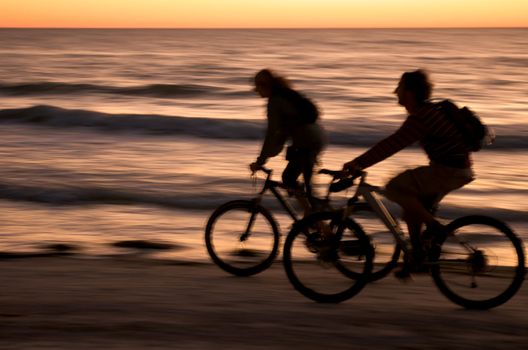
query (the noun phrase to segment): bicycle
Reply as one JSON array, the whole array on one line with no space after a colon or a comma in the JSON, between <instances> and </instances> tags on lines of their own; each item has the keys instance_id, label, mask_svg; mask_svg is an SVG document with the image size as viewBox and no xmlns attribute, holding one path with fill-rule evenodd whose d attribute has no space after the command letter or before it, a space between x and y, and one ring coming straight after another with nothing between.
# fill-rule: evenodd
<instances>
[{"instance_id":1,"label":"bicycle","mask_svg":"<svg viewBox=\"0 0 528 350\"><path fill-rule=\"evenodd\" d=\"M227 272L239 276L250 276L261 272L266 269L272 264L278 253L280 238L279 227L271 212L261 204L264 196L267 191L271 192L286 212L290 216L294 223L299 221L296 211L281 194L278 189L288 189L280 182L272 180L272 170L262 167L260 171L264 172L266 176L263 186L255 198L248 200L235 200L220 205L212 214L208 220L205 231L205 239L207 250L214 263Z\"/></svg>"},{"instance_id":2,"label":"bicycle","mask_svg":"<svg viewBox=\"0 0 528 350\"><path fill-rule=\"evenodd\" d=\"M269 267L277 256L280 239L279 226L270 211L261 205L265 193L269 190L275 197L294 223L300 220L292 207L280 193L278 189L287 189L282 183L272 180L272 170L263 167L259 170L267 175L262 188L254 199L248 200L235 200L220 205L212 214L207 223L205 231L205 239L207 251L214 263L227 272L239 276L250 276L261 272ZM400 253L400 249L398 245L389 242L389 248L384 246L384 250L389 251L388 258L377 264L376 271L371 271L370 281L378 280L388 274L397 263ZM333 177L328 186L326 196L322 199L316 199L318 204L318 211L325 210L333 210L330 200L331 193L339 192L341 184ZM326 173L324 169L318 173ZM357 210L363 210L358 205ZM372 237L368 238L373 241Z\"/></svg>"},{"instance_id":3,"label":"bicycle","mask_svg":"<svg viewBox=\"0 0 528 350\"><path fill-rule=\"evenodd\" d=\"M341 188L352 187L355 179L360 178L355 193L341 209L313 214L294 224L285 241L283 262L288 278L296 290L305 296L315 301L337 303L348 299L357 294L369 280L374 248L363 240L367 236L360 225L355 222L353 215L358 208L365 211L368 207L379 217L387 228L391 232L404 255L404 263L408 263L413 248L405 236L397 221L380 199L381 189L366 182L367 172L361 172L353 176L342 180ZM499 306L512 298L522 285L525 274L525 260L523 243L505 223L492 217L479 215L471 215L458 218L446 225L446 235L435 235L424 237L424 241L429 242L426 248L426 262L422 265L428 268L433 280L440 292L453 302L468 309L488 309ZM318 249L310 249L310 242L323 234L308 228L325 226L332 227L332 234L329 238L320 240ZM327 270L320 273L314 272L314 266L322 266ZM334 177L340 176L340 171L326 171ZM305 268L311 262L311 266L309 270ZM329 278L340 278L337 282Z\"/></svg>"}]
</instances>

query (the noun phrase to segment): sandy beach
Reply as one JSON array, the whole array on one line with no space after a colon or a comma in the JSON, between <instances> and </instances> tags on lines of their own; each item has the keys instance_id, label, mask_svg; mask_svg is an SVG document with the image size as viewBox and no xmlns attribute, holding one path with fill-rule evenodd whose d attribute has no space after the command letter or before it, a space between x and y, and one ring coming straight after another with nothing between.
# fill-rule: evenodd
<instances>
[{"instance_id":1,"label":"sandy beach","mask_svg":"<svg viewBox=\"0 0 528 350\"><path fill-rule=\"evenodd\" d=\"M526 285L505 305L489 311L467 311L453 304L437 291L429 275L417 275L411 283L402 283L391 276L368 286L355 298L338 305L317 304L298 294L290 285L280 263L275 263L271 269L251 278L240 278L227 275L211 263L189 263L129 257L98 259L71 257L37 257L2 260L0 303L0 349L300 349L522 349L528 343L528 294Z\"/></svg>"}]
</instances>

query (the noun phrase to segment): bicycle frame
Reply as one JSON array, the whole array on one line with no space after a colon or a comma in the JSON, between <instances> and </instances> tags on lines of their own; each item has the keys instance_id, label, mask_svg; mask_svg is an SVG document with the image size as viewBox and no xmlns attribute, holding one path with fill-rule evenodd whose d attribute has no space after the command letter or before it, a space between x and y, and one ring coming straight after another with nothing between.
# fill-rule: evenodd
<instances>
[{"instance_id":1,"label":"bicycle frame","mask_svg":"<svg viewBox=\"0 0 528 350\"><path fill-rule=\"evenodd\" d=\"M409 241L405 239L405 235L398 222L382 202L378 194L382 194L383 190L379 187L368 184L365 180L366 176L366 172L362 172L360 178L360 182L357 187L355 195L348 202L344 212L344 219L350 215L355 211L364 210L370 210L374 212L392 234L403 251L406 255L411 252L413 248ZM456 236L456 240L469 251L474 252L478 250ZM365 202L358 201L359 197L363 197Z\"/></svg>"},{"instance_id":2,"label":"bicycle frame","mask_svg":"<svg viewBox=\"0 0 528 350\"><path fill-rule=\"evenodd\" d=\"M256 204L261 204L264 194L269 190L278 201L284 209L295 222L300 221L295 210L284 198L276 188L286 188L283 184L277 181L271 180L272 170L261 168L261 170L267 174L263 187L256 196L253 200Z\"/></svg>"},{"instance_id":3,"label":"bicycle frame","mask_svg":"<svg viewBox=\"0 0 528 350\"><path fill-rule=\"evenodd\" d=\"M361 172L360 181L357 187L355 195L351 198L349 200L343 214L344 219L356 211L363 210L370 210L374 212L392 234L396 240L398 245L401 247L405 254L411 253L412 248L406 239L405 235L398 222L382 202L378 194L382 194L383 190L379 187L371 185L366 182L366 172ZM361 196L364 200L364 202L358 201Z\"/></svg>"},{"instance_id":4,"label":"bicycle frame","mask_svg":"<svg viewBox=\"0 0 528 350\"><path fill-rule=\"evenodd\" d=\"M383 191L380 187L371 185L366 182L366 172L361 172L360 181L357 187L356 192L352 198L350 198L343 212L343 218L347 217L356 211L363 210L373 211L391 233L406 255L412 251L412 247L405 237L405 235L398 222L382 202L379 196ZM279 202L283 208L295 222L300 221L295 211L292 207L284 198L276 188L286 188L283 184L277 181L271 180L272 170L264 168L259 169L267 174L264 184L262 188L253 200L257 205L261 203L265 193L269 190ZM249 233L254 219L254 215L252 215L248 224L245 236ZM358 201L361 196L365 201ZM328 192L327 197L329 196L330 192Z\"/></svg>"}]
</instances>

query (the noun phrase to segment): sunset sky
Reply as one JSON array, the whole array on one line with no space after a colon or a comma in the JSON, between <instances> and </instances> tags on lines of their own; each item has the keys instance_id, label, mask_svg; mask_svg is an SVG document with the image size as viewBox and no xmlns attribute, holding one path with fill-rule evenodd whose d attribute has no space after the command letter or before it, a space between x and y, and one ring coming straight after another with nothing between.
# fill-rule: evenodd
<instances>
[{"instance_id":1,"label":"sunset sky","mask_svg":"<svg viewBox=\"0 0 528 350\"><path fill-rule=\"evenodd\" d=\"M258 0L0 0L0 27L128 27L179 28L238 28L259 27L263 28L320 27L450 27L528 27L528 0L268 0L264 1Z\"/></svg>"}]
</instances>

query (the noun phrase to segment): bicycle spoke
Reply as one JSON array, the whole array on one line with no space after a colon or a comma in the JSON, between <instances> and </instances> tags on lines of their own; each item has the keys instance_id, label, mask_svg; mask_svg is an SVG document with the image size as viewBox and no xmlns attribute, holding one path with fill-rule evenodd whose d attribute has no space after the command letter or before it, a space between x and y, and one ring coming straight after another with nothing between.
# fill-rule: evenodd
<instances>
[{"instance_id":1,"label":"bicycle spoke","mask_svg":"<svg viewBox=\"0 0 528 350\"><path fill-rule=\"evenodd\" d=\"M269 251L271 251L273 243L273 236L269 233L271 229L267 223L260 218L256 217L253 223L253 231L250 235L246 235L243 242L240 242L241 234L236 232L235 227L240 226L245 226L248 220L248 213L234 213L232 212L223 216L222 221L218 221L215 226L215 231L213 239L217 255L232 265L237 266L241 268L245 265L254 263L252 258L266 256ZM232 256L232 259L227 258Z\"/></svg>"},{"instance_id":2,"label":"bicycle spoke","mask_svg":"<svg viewBox=\"0 0 528 350\"><path fill-rule=\"evenodd\" d=\"M296 289L309 298L321 302L340 302L356 294L364 285L368 279L368 273L372 266L372 250L366 238L359 227L351 225L342 232L343 236L339 233L332 216L324 213L314 215L318 220L313 221L302 228L296 227L291 231L285 244L284 263L288 277ZM321 230L321 227L326 227L333 236L326 238L322 232L328 234L327 230Z\"/></svg>"},{"instance_id":3,"label":"bicycle spoke","mask_svg":"<svg viewBox=\"0 0 528 350\"><path fill-rule=\"evenodd\" d=\"M375 251L371 281L375 281L384 277L394 268L396 267L400 254L400 249L394 236L377 216L373 211L361 211L353 214L353 219L362 226L367 234Z\"/></svg>"},{"instance_id":4,"label":"bicycle spoke","mask_svg":"<svg viewBox=\"0 0 528 350\"><path fill-rule=\"evenodd\" d=\"M209 254L215 263L228 272L238 275L251 275L259 272L271 264L277 252L278 246L278 231L270 214L264 208L257 206L248 201L234 201L221 206L211 217L206 228L206 243Z\"/></svg>"}]
</instances>

